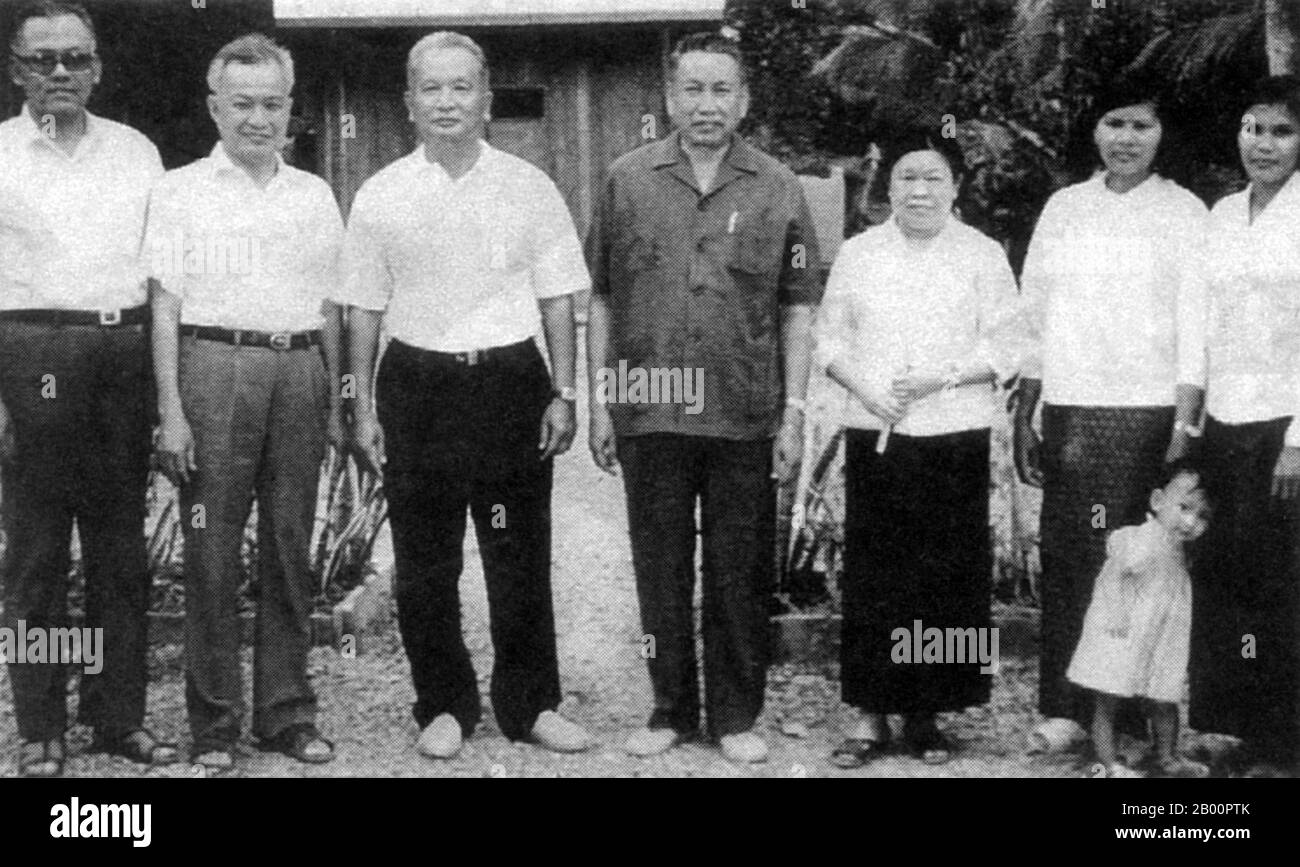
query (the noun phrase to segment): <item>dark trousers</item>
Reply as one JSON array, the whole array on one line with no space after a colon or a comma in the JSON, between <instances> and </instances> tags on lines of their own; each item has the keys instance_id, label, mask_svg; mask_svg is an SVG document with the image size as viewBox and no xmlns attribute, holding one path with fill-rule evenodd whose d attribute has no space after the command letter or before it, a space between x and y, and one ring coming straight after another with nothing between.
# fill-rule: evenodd
<instances>
[{"instance_id":1,"label":"dark trousers","mask_svg":"<svg viewBox=\"0 0 1300 867\"><path fill-rule=\"evenodd\" d=\"M180 381L184 410L195 437L197 470L181 497L185 544L186 610L186 697L191 728L196 748L222 747L237 739L244 710L240 650L242 642L237 603L243 577L241 546L254 495L258 504L257 551L257 620L254 643L253 734L270 739L291 724L315 722L316 701L307 676L307 658L311 645L311 616L315 591L310 559L310 544L327 416L327 380L322 357L317 349L283 351L182 337L180 356Z\"/></svg>"},{"instance_id":2,"label":"dark trousers","mask_svg":"<svg viewBox=\"0 0 1300 867\"><path fill-rule=\"evenodd\" d=\"M633 557L643 630L653 641L654 654L647 660L656 700L650 728L671 728L688 735L699 729L700 706L695 643L694 602L697 498L702 516L702 626L706 712L709 734L715 738L750 730L762 710L767 666L767 601L770 594L775 525L775 488L772 479L772 441L739 442L692 436L653 434L618 439L618 453L626 488Z\"/></svg>"},{"instance_id":3,"label":"dark trousers","mask_svg":"<svg viewBox=\"0 0 1300 867\"><path fill-rule=\"evenodd\" d=\"M16 443L16 455L3 466L3 518L7 541L3 564L3 626L14 630L22 620L28 628L56 628L68 626L67 599L71 533L75 519L79 532L86 585L85 626L103 629L103 671L81 677L79 720L112 738L143 726L146 699L148 572L143 533L150 443L150 374L147 333L142 325L110 329L0 322L0 396L11 417ZM67 727L67 666L52 664L10 664L9 669L20 738L34 742L60 737Z\"/></svg>"},{"instance_id":4,"label":"dark trousers","mask_svg":"<svg viewBox=\"0 0 1300 867\"><path fill-rule=\"evenodd\" d=\"M1214 500L1214 512L1192 568L1193 606L1190 668L1190 724L1197 730L1230 734L1243 738L1265 758L1289 763L1295 760L1300 739L1300 584L1297 580L1297 519L1295 505L1271 496L1273 474L1291 418L1228 426L1211 417L1205 429L1204 484Z\"/></svg>"},{"instance_id":5,"label":"dark trousers","mask_svg":"<svg viewBox=\"0 0 1300 867\"><path fill-rule=\"evenodd\" d=\"M395 552L395 589L399 626L411 668L416 697L414 716L421 729L444 712L454 715L467 737L482 717L478 683L462 633L458 583L462 571L466 507L473 517L487 586L494 660L490 691L494 712L502 733L512 741L526 738L541 711L557 709L561 698L550 580L552 460L542 461L538 447L542 418L551 400L551 381L540 353L532 341L499 350L471 366L393 340L380 363L376 398L387 458L384 474Z\"/></svg>"}]
</instances>

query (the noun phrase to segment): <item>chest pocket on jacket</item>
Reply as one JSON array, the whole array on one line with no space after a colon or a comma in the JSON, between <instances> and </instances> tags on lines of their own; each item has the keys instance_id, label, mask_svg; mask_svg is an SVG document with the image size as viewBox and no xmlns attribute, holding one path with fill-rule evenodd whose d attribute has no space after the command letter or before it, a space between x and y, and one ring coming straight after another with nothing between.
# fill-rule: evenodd
<instances>
[{"instance_id":1,"label":"chest pocket on jacket","mask_svg":"<svg viewBox=\"0 0 1300 867\"><path fill-rule=\"evenodd\" d=\"M739 214L735 228L731 233L732 247L729 265L734 270L753 277L774 280L778 277L786 255L784 234L770 211L764 211L758 215Z\"/></svg>"}]
</instances>

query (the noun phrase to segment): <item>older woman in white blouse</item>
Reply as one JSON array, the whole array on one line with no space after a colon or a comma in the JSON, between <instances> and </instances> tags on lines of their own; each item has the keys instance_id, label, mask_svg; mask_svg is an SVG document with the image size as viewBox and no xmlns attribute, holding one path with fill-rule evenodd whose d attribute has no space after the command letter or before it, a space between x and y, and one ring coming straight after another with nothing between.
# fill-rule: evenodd
<instances>
[{"instance_id":1,"label":"older woman in white blouse","mask_svg":"<svg viewBox=\"0 0 1300 867\"><path fill-rule=\"evenodd\" d=\"M935 725L935 714L985 703L989 697L991 664L978 658L978 640L990 626L989 431L997 407L993 385L1016 375L1015 355L995 337L1017 302L1016 283L999 244L951 216L962 155L950 140L919 137L902 145L889 172L893 218L845 243L835 263L817 327L817 360L847 391L846 513L841 656L841 697L858 712L855 724L832 758L839 767L859 767L886 747L891 737L885 714L904 714L906 746L919 758L935 763L947 760L953 747ZM913 656L935 630L957 629L973 640L963 647L964 664Z\"/></svg>"},{"instance_id":2,"label":"older woman in white blouse","mask_svg":"<svg viewBox=\"0 0 1300 867\"><path fill-rule=\"evenodd\" d=\"M1205 230L1207 207L1193 194L1158 172L1171 142L1158 93L1151 85L1121 81L1099 96L1091 122L1080 125L1090 131L1102 171L1051 196L1038 221L1020 279L1027 312L1024 323L1029 350L1024 362L1016 419L1016 460L1022 480L1044 486L1040 541L1042 580L1039 710L1045 720L1034 733L1046 745L1062 745L1080 737L1092 713L1090 697L1066 681L1066 671L1078 641L1095 579L1105 560L1107 535L1126 524L1141 523L1163 461L1184 455L1198 432L1193 415L1177 416L1179 348L1177 311L1197 273L1191 266ZM1143 735L1143 719L1130 702L1119 717L1121 731ZM1038 438L1031 423L1042 393L1042 467L1038 467Z\"/></svg>"},{"instance_id":3,"label":"older woman in white blouse","mask_svg":"<svg viewBox=\"0 0 1300 867\"><path fill-rule=\"evenodd\" d=\"M1295 501L1300 473L1300 339L1300 79L1276 76L1261 83L1247 103L1238 140L1242 163L1251 182L1247 190L1224 198L1214 207L1203 255L1204 293L1185 306L1182 329L1195 352L1188 352L1181 379L1186 385L1206 387L1205 485L1217 503L1202 557L1193 567L1193 613L1190 722L1194 728L1233 735L1245 740L1237 768L1295 768L1300 735L1300 572L1296 569L1297 523Z\"/></svg>"}]
</instances>

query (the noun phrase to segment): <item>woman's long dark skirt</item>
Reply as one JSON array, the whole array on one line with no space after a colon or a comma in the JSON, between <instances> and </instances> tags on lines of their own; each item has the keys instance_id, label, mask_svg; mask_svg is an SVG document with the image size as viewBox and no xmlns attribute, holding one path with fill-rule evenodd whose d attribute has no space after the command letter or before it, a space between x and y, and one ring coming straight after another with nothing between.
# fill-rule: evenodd
<instances>
[{"instance_id":1,"label":"woman's long dark skirt","mask_svg":"<svg viewBox=\"0 0 1300 867\"><path fill-rule=\"evenodd\" d=\"M877 713L923 713L958 710L989 701L991 676L979 673L980 664L894 663L894 629L912 630L917 619L927 628L988 628L990 624L991 562L989 519L989 433L988 429L934 437L890 436L885 455L876 454L876 432L849 430L846 440L846 512L844 570L842 581L841 688L844 703Z\"/></svg>"},{"instance_id":2,"label":"woman's long dark skirt","mask_svg":"<svg viewBox=\"0 0 1300 867\"><path fill-rule=\"evenodd\" d=\"M1211 419L1207 425L1204 462L1205 484L1214 502L1214 511L1202 547L1202 555L1193 566L1193 618L1190 669L1190 725L1198 730L1242 736L1265 757L1287 762L1295 759L1300 713L1300 655L1297 651L1297 623L1300 618L1300 593L1297 589L1296 536L1298 529L1294 505L1281 503L1271 496L1272 479L1290 417L1255 424L1225 425Z\"/></svg>"},{"instance_id":3,"label":"woman's long dark skirt","mask_svg":"<svg viewBox=\"0 0 1300 867\"><path fill-rule=\"evenodd\" d=\"M1039 712L1045 717L1069 717L1086 726L1092 717L1092 701L1085 691L1067 682L1065 675L1080 635L1095 580L1105 561L1107 536L1118 527L1142 523L1167 450L1174 417L1174 407L1083 407L1046 404L1042 412L1044 489L1040 524L1041 598ZM1131 706L1120 717L1120 728L1135 735L1144 732L1141 718Z\"/></svg>"}]
</instances>

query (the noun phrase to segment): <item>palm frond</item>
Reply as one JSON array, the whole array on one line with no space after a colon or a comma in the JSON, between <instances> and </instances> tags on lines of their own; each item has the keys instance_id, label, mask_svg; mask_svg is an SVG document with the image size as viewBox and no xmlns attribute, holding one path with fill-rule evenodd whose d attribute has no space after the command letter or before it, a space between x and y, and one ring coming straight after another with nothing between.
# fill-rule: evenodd
<instances>
[{"instance_id":1,"label":"palm frond","mask_svg":"<svg viewBox=\"0 0 1300 867\"><path fill-rule=\"evenodd\" d=\"M988 67L1009 64L1015 68L1022 80L1038 81L1048 75L1058 66L1071 14L1068 3L1061 0L1017 0L1016 15L1007 40L989 59Z\"/></svg>"},{"instance_id":2,"label":"palm frond","mask_svg":"<svg viewBox=\"0 0 1300 867\"><path fill-rule=\"evenodd\" d=\"M877 119L890 124L911 125L934 125L940 120L941 114L931 84L940 71L941 59L938 47L924 35L892 26L859 26L847 27L841 44L815 65L811 75L827 83L846 103L869 107Z\"/></svg>"},{"instance_id":3,"label":"palm frond","mask_svg":"<svg viewBox=\"0 0 1300 867\"><path fill-rule=\"evenodd\" d=\"M1151 41L1129 67L1128 71L1155 74L1183 86L1210 78L1216 68L1249 50L1252 42L1260 38L1264 24L1262 9L1257 7L1250 10L1226 14L1201 22L1180 27L1164 32Z\"/></svg>"}]
</instances>

